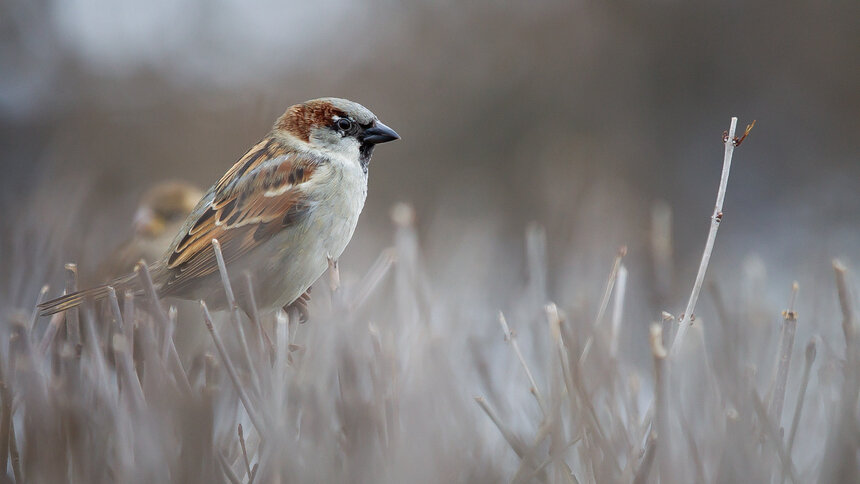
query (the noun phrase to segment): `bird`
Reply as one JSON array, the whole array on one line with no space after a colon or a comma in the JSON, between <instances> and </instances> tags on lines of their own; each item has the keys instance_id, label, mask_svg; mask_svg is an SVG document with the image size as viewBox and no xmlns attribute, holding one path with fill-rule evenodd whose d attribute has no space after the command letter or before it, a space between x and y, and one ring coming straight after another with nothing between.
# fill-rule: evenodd
<instances>
[{"instance_id":1,"label":"bird","mask_svg":"<svg viewBox=\"0 0 860 484\"><path fill-rule=\"evenodd\" d=\"M326 270L330 261L338 259L352 237L366 199L369 164L376 145L400 139L398 134L379 120L370 110L355 102L340 98L329 97L315 99L291 106L275 122L268 134L244 154L201 198L159 260L147 266L157 296L202 301L213 310L227 309L227 301L212 241L218 239L230 279L249 272L254 284L254 295L242 294L243 284L233 284L237 303L248 313L247 305L252 295L259 310L269 312L289 305L299 299ZM49 315L80 305L83 301L105 299L112 288L118 293L145 294L136 270L102 285L69 294L39 305L40 315Z\"/></svg>"},{"instance_id":2,"label":"bird","mask_svg":"<svg viewBox=\"0 0 860 484\"><path fill-rule=\"evenodd\" d=\"M174 237L204 194L198 187L184 181L171 179L157 183L144 192L137 207L131 226L133 232L129 238L111 252L87 279L94 283L102 283L133 271L135 264L141 260L156 261L169 247Z\"/></svg>"}]
</instances>

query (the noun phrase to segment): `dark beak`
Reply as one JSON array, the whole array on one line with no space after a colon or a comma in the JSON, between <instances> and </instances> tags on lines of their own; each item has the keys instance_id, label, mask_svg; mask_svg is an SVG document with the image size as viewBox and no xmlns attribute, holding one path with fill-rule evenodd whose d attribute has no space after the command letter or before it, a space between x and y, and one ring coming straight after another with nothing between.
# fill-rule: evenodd
<instances>
[{"instance_id":1,"label":"dark beak","mask_svg":"<svg viewBox=\"0 0 860 484\"><path fill-rule=\"evenodd\" d=\"M400 136L395 131L379 121L378 121L372 126L364 131L363 140L365 143L374 144L379 144L400 139Z\"/></svg>"}]
</instances>

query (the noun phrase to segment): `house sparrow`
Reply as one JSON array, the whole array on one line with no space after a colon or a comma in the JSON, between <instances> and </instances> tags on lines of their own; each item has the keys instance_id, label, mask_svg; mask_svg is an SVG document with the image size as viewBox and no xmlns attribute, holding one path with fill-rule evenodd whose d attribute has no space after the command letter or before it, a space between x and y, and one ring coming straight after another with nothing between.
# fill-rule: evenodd
<instances>
[{"instance_id":1,"label":"house sparrow","mask_svg":"<svg viewBox=\"0 0 860 484\"><path fill-rule=\"evenodd\" d=\"M133 220L133 235L108 256L89 279L94 283L102 283L132 271L136 263L141 260L153 261L158 260L170 246L173 239L182 226L188 216L203 196L203 192L193 185L177 180L168 180L156 184L143 194Z\"/></svg>"},{"instance_id":2,"label":"house sparrow","mask_svg":"<svg viewBox=\"0 0 860 484\"><path fill-rule=\"evenodd\" d=\"M260 309L270 311L290 304L300 297L326 270L329 259L338 259L351 238L366 198L368 167L375 145L401 138L396 132L379 121L374 114L359 104L340 98L321 98L292 106L277 120L269 134L242 156L203 197L188 217L164 255L148 267L158 296L205 301L211 309L225 309L227 304L212 244L213 239L219 240L229 274L235 278L247 270L252 274L255 288L254 296ZM111 286L120 293L127 290L143 293L135 273L115 279L106 285L70 294L40 305L40 315L49 315L79 305L87 298L100 299L106 297ZM248 295L241 292L242 284L233 284L239 305L247 304Z\"/></svg>"}]
</instances>

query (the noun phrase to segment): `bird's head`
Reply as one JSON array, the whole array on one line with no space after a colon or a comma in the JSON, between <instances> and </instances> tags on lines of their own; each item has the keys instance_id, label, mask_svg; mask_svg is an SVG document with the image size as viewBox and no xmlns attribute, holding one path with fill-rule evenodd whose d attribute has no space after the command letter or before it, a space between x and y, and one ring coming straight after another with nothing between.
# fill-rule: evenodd
<instances>
[{"instance_id":1,"label":"bird's head","mask_svg":"<svg viewBox=\"0 0 860 484\"><path fill-rule=\"evenodd\" d=\"M360 104L342 98L319 98L292 106L279 118L274 127L274 134L283 134L314 149L359 160L363 168L367 166L375 145L401 138L396 132L384 124L370 111Z\"/></svg>"},{"instance_id":2,"label":"bird's head","mask_svg":"<svg viewBox=\"0 0 860 484\"><path fill-rule=\"evenodd\" d=\"M134 219L134 232L143 237L150 238L160 237L166 230L173 230L173 225L181 224L204 194L196 187L183 181L170 180L159 183L148 190L142 197Z\"/></svg>"}]
</instances>

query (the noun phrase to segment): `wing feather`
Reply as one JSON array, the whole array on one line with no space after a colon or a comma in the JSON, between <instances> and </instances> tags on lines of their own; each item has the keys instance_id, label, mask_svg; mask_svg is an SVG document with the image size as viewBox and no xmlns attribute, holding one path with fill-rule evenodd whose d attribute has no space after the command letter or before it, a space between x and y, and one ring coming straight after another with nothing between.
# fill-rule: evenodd
<instances>
[{"instance_id":1,"label":"wing feather","mask_svg":"<svg viewBox=\"0 0 860 484\"><path fill-rule=\"evenodd\" d=\"M212 239L219 239L226 264L229 264L264 243L278 233L296 222L300 216L308 211L310 204L304 189L322 161L304 154L297 154L276 141L269 139L257 144L233 166L216 185L211 200L206 206L198 208L199 215L193 223L188 223L181 236L174 243L166 265L168 277L161 288L163 295L178 294L193 281L217 271L217 265L211 243Z\"/></svg>"}]
</instances>

